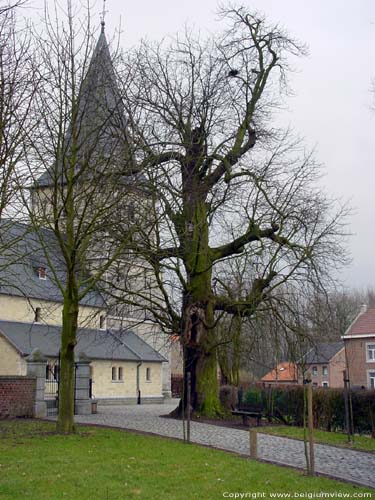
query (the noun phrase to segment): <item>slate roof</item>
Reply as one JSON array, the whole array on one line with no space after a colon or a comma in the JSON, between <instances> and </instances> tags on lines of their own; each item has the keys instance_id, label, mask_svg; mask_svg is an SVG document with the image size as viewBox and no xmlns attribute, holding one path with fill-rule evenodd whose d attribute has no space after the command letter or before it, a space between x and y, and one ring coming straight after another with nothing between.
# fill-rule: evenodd
<instances>
[{"instance_id":1,"label":"slate roof","mask_svg":"<svg viewBox=\"0 0 375 500\"><path fill-rule=\"evenodd\" d=\"M344 337L348 335L368 335L373 334L375 337L375 308L369 308L364 312L363 312L357 317L349 328L345 333Z\"/></svg>"},{"instance_id":2,"label":"slate roof","mask_svg":"<svg viewBox=\"0 0 375 500\"><path fill-rule=\"evenodd\" d=\"M63 298L58 283L65 281L65 264L56 239L52 231L47 229L40 229L42 237L42 243L36 234L29 225L16 222L5 221L0 223L0 237L2 252L0 256L0 295L11 295L57 302L62 302ZM93 288L81 301L80 305L102 308L106 308L106 303L102 295ZM39 267L46 267L46 279L39 279ZM52 267L56 273L57 281L52 272ZM50 262L46 259L45 253L49 256Z\"/></svg>"},{"instance_id":3,"label":"slate roof","mask_svg":"<svg viewBox=\"0 0 375 500\"><path fill-rule=\"evenodd\" d=\"M277 365L277 367L269 372L261 378L261 382L296 382L298 378L297 375L297 367L294 363L288 362L282 362Z\"/></svg>"},{"instance_id":4,"label":"slate roof","mask_svg":"<svg viewBox=\"0 0 375 500\"><path fill-rule=\"evenodd\" d=\"M125 159L128 145L126 134L126 123L123 105L118 87L110 53L104 30L102 29L85 77L82 82L77 100L78 104L77 116L78 140L78 161L80 157L89 158L92 176L95 169L106 167L106 162L114 163L111 159L116 159L117 165L110 165L122 174L121 182L134 182L131 171L129 179L123 174L126 170L125 165L121 165L121 159ZM53 185L56 178L60 177L60 182L64 184L64 179L62 163L62 157L57 162L44 172L36 181L34 188ZM71 126L69 126L64 138L63 150L69 151L72 134ZM79 160L76 167L79 171Z\"/></svg>"},{"instance_id":5,"label":"slate roof","mask_svg":"<svg viewBox=\"0 0 375 500\"><path fill-rule=\"evenodd\" d=\"M78 332L77 337L78 341L75 351L78 354L83 351L90 359L131 361L166 362L167 360L133 332L129 330L102 330L81 328ZM46 357L58 357L58 354L61 342L61 327L47 325L36 323L25 323L0 320L0 332L17 350L22 356L26 356L30 354L34 348L38 348Z\"/></svg>"},{"instance_id":6,"label":"slate roof","mask_svg":"<svg viewBox=\"0 0 375 500\"><path fill-rule=\"evenodd\" d=\"M344 342L336 342L332 343L320 343L315 345L303 358L303 362L308 365L311 364L328 363L344 346Z\"/></svg>"}]
</instances>

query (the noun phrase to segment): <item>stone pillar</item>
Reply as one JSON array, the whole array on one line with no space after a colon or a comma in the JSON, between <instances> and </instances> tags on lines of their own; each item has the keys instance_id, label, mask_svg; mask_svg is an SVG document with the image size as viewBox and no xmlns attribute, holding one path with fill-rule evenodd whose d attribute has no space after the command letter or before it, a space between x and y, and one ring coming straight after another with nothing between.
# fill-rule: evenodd
<instances>
[{"instance_id":1,"label":"stone pillar","mask_svg":"<svg viewBox=\"0 0 375 500\"><path fill-rule=\"evenodd\" d=\"M80 352L76 361L75 388L75 415L84 415L91 414L91 401L89 396L90 388L90 364L91 362L84 352Z\"/></svg>"},{"instance_id":2,"label":"stone pillar","mask_svg":"<svg viewBox=\"0 0 375 500\"><path fill-rule=\"evenodd\" d=\"M27 367L27 376L36 378L36 390L33 413L35 418L42 418L46 417L47 413L47 407L46 402L44 396L45 390L46 368L47 360L42 354L39 349L34 349L31 353L26 359Z\"/></svg>"}]
</instances>

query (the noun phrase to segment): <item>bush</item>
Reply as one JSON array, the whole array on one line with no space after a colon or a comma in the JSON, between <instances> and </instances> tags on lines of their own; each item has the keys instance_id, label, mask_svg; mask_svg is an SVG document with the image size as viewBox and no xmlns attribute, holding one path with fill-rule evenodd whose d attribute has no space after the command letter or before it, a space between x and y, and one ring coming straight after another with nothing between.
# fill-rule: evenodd
<instances>
[{"instance_id":1,"label":"bush","mask_svg":"<svg viewBox=\"0 0 375 500\"><path fill-rule=\"evenodd\" d=\"M263 391L256 387L251 387L246 393L244 398L244 402L247 404L261 404L262 402L262 395Z\"/></svg>"},{"instance_id":2,"label":"bush","mask_svg":"<svg viewBox=\"0 0 375 500\"><path fill-rule=\"evenodd\" d=\"M303 426L303 410L304 390L303 386L270 386L266 387L252 386L246 393L244 399L246 403L255 404L261 404L269 416L277 419L287 424ZM335 430L345 431L345 406L344 389L314 388L313 393L313 405L314 427L328 431ZM375 390L362 390L360 391L352 391L353 424L355 433L371 433L375 438Z\"/></svg>"}]
</instances>

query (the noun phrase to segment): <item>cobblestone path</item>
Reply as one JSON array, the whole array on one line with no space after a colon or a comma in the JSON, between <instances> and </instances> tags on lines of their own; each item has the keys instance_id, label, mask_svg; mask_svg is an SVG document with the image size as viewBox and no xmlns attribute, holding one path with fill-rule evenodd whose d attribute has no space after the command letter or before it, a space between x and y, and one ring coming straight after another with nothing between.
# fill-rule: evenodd
<instances>
[{"instance_id":1,"label":"cobblestone path","mask_svg":"<svg viewBox=\"0 0 375 500\"><path fill-rule=\"evenodd\" d=\"M89 423L142 431L175 438L183 438L182 421L160 417L160 415L166 415L176 407L177 401L173 399L171 403L160 405L141 405L107 406L99 407L97 415L77 416L76 421L82 423ZM343 449L326 445L316 445L315 446L315 455L316 471L325 474L375 488L375 454ZM191 422L191 441L242 454L249 454L249 435L247 431L223 427L203 423ZM301 468L305 468L303 442L291 439L262 434L258 434L258 454L259 458L281 464Z\"/></svg>"}]
</instances>

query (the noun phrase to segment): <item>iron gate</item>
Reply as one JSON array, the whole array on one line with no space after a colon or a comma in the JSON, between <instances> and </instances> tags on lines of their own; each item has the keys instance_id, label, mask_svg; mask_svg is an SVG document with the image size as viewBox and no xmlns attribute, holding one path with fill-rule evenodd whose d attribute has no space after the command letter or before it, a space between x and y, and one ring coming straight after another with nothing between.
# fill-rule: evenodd
<instances>
[{"instance_id":1,"label":"iron gate","mask_svg":"<svg viewBox=\"0 0 375 500\"><path fill-rule=\"evenodd\" d=\"M57 360L53 361L49 361L46 366L45 395L45 400L47 408L47 416L57 416L59 407L59 393L60 371L60 356ZM77 373L78 369L78 365L76 362L74 369L74 388L76 388ZM75 389L74 390L74 414L77 414L77 400L76 393ZM92 391L92 377L89 380L89 398L92 399L93 398Z\"/></svg>"},{"instance_id":2,"label":"iron gate","mask_svg":"<svg viewBox=\"0 0 375 500\"><path fill-rule=\"evenodd\" d=\"M56 361L47 363L46 368L45 394L45 398L47 409L47 416L55 416L58 414L59 394L60 365L59 358Z\"/></svg>"}]
</instances>

